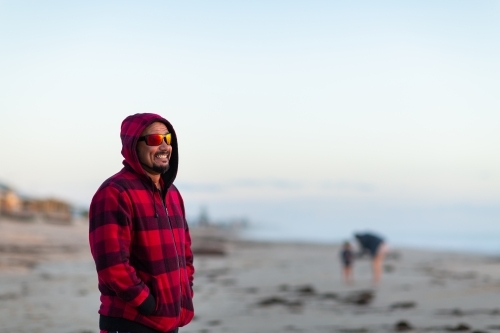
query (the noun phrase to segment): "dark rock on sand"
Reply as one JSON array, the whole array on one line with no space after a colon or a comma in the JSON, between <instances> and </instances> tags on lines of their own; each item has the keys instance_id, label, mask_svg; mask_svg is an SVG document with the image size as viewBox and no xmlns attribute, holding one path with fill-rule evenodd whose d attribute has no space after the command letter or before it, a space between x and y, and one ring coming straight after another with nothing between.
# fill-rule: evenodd
<instances>
[{"instance_id":1,"label":"dark rock on sand","mask_svg":"<svg viewBox=\"0 0 500 333\"><path fill-rule=\"evenodd\" d=\"M284 330L287 331L298 332L302 332L303 330L294 326L295 325L288 325L284 327Z\"/></svg>"},{"instance_id":2,"label":"dark rock on sand","mask_svg":"<svg viewBox=\"0 0 500 333\"><path fill-rule=\"evenodd\" d=\"M334 300L339 298L339 295L335 293L324 293L320 295L320 298L323 299L332 299Z\"/></svg>"},{"instance_id":3,"label":"dark rock on sand","mask_svg":"<svg viewBox=\"0 0 500 333\"><path fill-rule=\"evenodd\" d=\"M448 310L446 309L437 311L437 314L440 315L461 316L460 317L465 315L465 314L461 309L457 308Z\"/></svg>"},{"instance_id":4,"label":"dark rock on sand","mask_svg":"<svg viewBox=\"0 0 500 333\"><path fill-rule=\"evenodd\" d=\"M500 330L500 325L491 325L486 328L490 329L495 330Z\"/></svg>"},{"instance_id":5,"label":"dark rock on sand","mask_svg":"<svg viewBox=\"0 0 500 333\"><path fill-rule=\"evenodd\" d=\"M297 287L296 291L300 294L304 296L309 295L315 295L316 293L315 289L312 286L308 285L303 285L305 286L301 286Z\"/></svg>"},{"instance_id":6,"label":"dark rock on sand","mask_svg":"<svg viewBox=\"0 0 500 333\"><path fill-rule=\"evenodd\" d=\"M391 251L387 253L385 258L388 260L397 260L401 259L401 252Z\"/></svg>"},{"instance_id":7,"label":"dark rock on sand","mask_svg":"<svg viewBox=\"0 0 500 333\"><path fill-rule=\"evenodd\" d=\"M302 307L303 306L303 302L300 300L297 300L293 301L289 301L287 305L289 307L294 309L298 309Z\"/></svg>"},{"instance_id":8,"label":"dark rock on sand","mask_svg":"<svg viewBox=\"0 0 500 333\"><path fill-rule=\"evenodd\" d=\"M222 268L218 269L214 269L206 272L203 274L212 282L213 282L220 276L227 274L230 270L227 268Z\"/></svg>"},{"instance_id":9,"label":"dark rock on sand","mask_svg":"<svg viewBox=\"0 0 500 333\"><path fill-rule=\"evenodd\" d=\"M366 328L341 328L343 329L339 329L338 332L343 333L366 333L370 331Z\"/></svg>"},{"instance_id":10,"label":"dark rock on sand","mask_svg":"<svg viewBox=\"0 0 500 333\"><path fill-rule=\"evenodd\" d=\"M77 293L78 295L79 296L86 296L89 292L88 290L84 289L80 289L80 291L79 289Z\"/></svg>"},{"instance_id":11,"label":"dark rock on sand","mask_svg":"<svg viewBox=\"0 0 500 333\"><path fill-rule=\"evenodd\" d=\"M412 328L411 324L404 320L402 320L398 322L394 325L394 330L400 332L408 331L409 330L413 329L413 326Z\"/></svg>"},{"instance_id":12,"label":"dark rock on sand","mask_svg":"<svg viewBox=\"0 0 500 333\"><path fill-rule=\"evenodd\" d=\"M10 292L8 293L0 294L0 300L13 300L18 298L19 296L19 295L15 293Z\"/></svg>"},{"instance_id":13,"label":"dark rock on sand","mask_svg":"<svg viewBox=\"0 0 500 333\"><path fill-rule=\"evenodd\" d=\"M260 306L264 306L279 305L281 304L286 305L288 301L286 299L279 297L270 297L262 300L257 304Z\"/></svg>"},{"instance_id":14,"label":"dark rock on sand","mask_svg":"<svg viewBox=\"0 0 500 333\"><path fill-rule=\"evenodd\" d=\"M198 256L222 256L226 255L226 250L218 243L214 244L208 244L210 245L205 244L201 246L193 248L193 253Z\"/></svg>"},{"instance_id":15,"label":"dark rock on sand","mask_svg":"<svg viewBox=\"0 0 500 333\"><path fill-rule=\"evenodd\" d=\"M284 292L285 292L289 290L289 286L287 284L283 284L279 286L278 289L279 291Z\"/></svg>"},{"instance_id":16,"label":"dark rock on sand","mask_svg":"<svg viewBox=\"0 0 500 333\"><path fill-rule=\"evenodd\" d=\"M467 331L471 329L471 328L468 324L462 323L461 323L456 326L452 327L446 327L446 330L449 331Z\"/></svg>"},{"instance_id":17,"label":"dark rock on sand","mask_svg":"<svg viewBox=\"0 0 500 333\"><path fill-rule=\"evenodd\" d=\"M211 320L213 321L209 321L207 324L210 326L217 326L221 324L222 322L219 320Z\"/></svg>"},{"instance_id":18,"label":"dark rock on sand","mask_svg":"<svg viewBox=\"0 0 500 333\"><path fill-rule=\"evenodd\" d=\"M392 309L407 309L414 308L416 307L416 303L412 301L407 301L409 302L398 302L394 303L389 307Z\"/></svg>"},{"instance_id":19,"label":"dark rock on sand","mask_svg":"<svg viewBox=\"0 0 500 333\"><path fill-rule=\"evenodd\" d=\"M262 300L258 303L258 306L264 307L276 305L283 305L293 309L301 308L303 306L303 302L300 300L295 300L293 301L285 299L285 298L273 296L273 297L266 298Z\"/></svg>"},{"instance_id":20,"label":"dark rock on sand","mask_svg":"<svg viewBox=\"0 0 500 333\"><path fill-rule=\"evenodd\" d=\"M456 308L457 309L453 309L450 313L450 315L458 316L462 316L466 314L460 309Z\"/></svg>"},{"instance_id":21,"label":"dark rock on sand","mask_svg":"<svg viewBox=\"0 0 500 333\"><path fill-rule=\"evenodd\" d=\"M236 279L231 278L228 278L224 279L220 281L222 285L227 286L231 286L236 284L237 283Z\"/></svg>"},{"instance_id":22,"label":"dark rock on sand","mask_svg":"<svg viewBox=\"0 0 500 333\"><path fill-rule=\"evenodd\" d=\"M498 309L473 309L465 311L458 308L454 308L456 309L447 310L447 309L437 311L438 316L439 315L458 316L460 317L468 315L490 315L494 316L496 315L500 315L500 310Z\"/></svg>"},{"instance_id":23,"label":"dark rock on sand","mask_svg":"<svg viewBox=\"0 0 500 333\"><path fill-rule=\"evenodd\" d=\"M384 272L389 273L391 273L395 271L395 266L391 265L387 264L389 265L384 265Z\"/></svg>"},{"instance_id":24,"label":"dark rock on sand","mask_svg":"<svg viewBox=\"0 0 500 333\"><path fill-rule=\"evenodd\" d=\"M244 290L248 293L256 293L258 292L258 288L256 287L249 287Z\"/></svg>"},{"instance_id":25,"label":"dark rock on sand","mask_svg":"<svg viewBox=\"0 0 500 333\"><path fill-rule=\"evenodd\" d=\"M358 305L367 305L371 303L374 297L374 292L370 290L364 290L360 291L355 291L349 294L341 300L344 301L342 302Z\"/></svg>"}]
</instances>

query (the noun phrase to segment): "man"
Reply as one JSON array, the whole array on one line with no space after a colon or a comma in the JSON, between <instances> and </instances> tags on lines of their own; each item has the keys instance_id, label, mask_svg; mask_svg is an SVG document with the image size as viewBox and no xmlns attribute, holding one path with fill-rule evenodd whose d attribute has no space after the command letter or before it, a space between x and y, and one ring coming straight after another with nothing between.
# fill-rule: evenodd
<instances>
[{"instance_id":1,"label":"man","mask_svg":"<svg viewBox=\"0 0 500 333\"><path fill-rule=\"evenodd\" d=\"M178 168L178 153L177 138L173 127L167 120L156 114L134 114L123 121L121 128L122 154L124 158L122 170L105 181L93 197L90 208L89 242L96 265L101 300L99 325L102 332L156 333L161 332L178 332L178 328L188 324L194 316L192 299L194 270L190 236L181 195L173 184Z\"/></svg>"},{"instance_id":2,"label":"man","mask_svg":"<svg viewBox=\"0 0 500 333\"><path fill-rule=\"evenodd\" d=\"M384 240L380 237L371 233L356 233L355 236L361 248L361 255L367 252L371 255L372 259L373 279L374 284L378 284L381 278L383 261L386 253L386 246Z\"/></svg>"}]
</instances>

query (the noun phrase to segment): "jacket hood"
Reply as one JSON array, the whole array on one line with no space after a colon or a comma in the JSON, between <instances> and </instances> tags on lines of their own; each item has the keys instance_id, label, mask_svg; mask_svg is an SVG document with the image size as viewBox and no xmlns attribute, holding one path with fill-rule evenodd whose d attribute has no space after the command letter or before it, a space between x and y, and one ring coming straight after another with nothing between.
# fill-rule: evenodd
<instances>
[{"instance_id":1,"label":"jacket hood","mask_svg":"<svg viewBox=\"0 0 500 333\"><path fill-rule=\"evenodd\" d=\"M172 149L172 154L169 163L169 167L168 171L161 175L165 188L170 187L176 178L178 167L178 147L176 134L172 125L164 118L156 114L148 113L139 113L127 117L122 123L121 128L122 154L124 158L123 164L126 168L135 172L136 173L147 182L151 181L150 177L145 172L139 160L136 150L138 140L143 130L151 124L155 122L160 122L166 125L167 129L172 135L172 139L171 143Z\"/></svg>"}]
</instances>

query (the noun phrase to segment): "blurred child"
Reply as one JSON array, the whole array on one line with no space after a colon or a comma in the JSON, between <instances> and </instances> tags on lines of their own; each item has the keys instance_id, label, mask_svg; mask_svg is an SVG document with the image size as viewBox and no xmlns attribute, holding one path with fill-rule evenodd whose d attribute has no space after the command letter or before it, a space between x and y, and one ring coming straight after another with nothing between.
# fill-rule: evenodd
<instances>
[{"instance_id":1,"label":"blurred child","mask_svg":"<svg viewBox=\"0 0 500 333\"><path fill-rule=\"evenodd\" d=\"M342 270L342 274L345 281L345 282L350 283L353 281L352 267L354 258L354 254L350 243L346 241L343 245L343 247L341 253L341 259L343 267Z\"/></svg>"}]
</instances>

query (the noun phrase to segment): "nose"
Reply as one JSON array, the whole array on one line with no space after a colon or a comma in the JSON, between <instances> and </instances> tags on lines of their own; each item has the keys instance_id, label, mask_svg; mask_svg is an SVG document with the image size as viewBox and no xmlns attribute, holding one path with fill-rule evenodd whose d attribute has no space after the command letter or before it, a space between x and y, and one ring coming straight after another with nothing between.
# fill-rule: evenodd
<instances>
[{"instance_id":1,"label":"nose","mask_svg":"<svg viewBox=\"0 0 500 333\"><path fill-rule=\"evenodd\" d=\"M167 138L163 138L163 140L161 140L161 144L160 147L165 147L163 148L168 147L173 147L167 143Z\"/></svg>"},{"instance_id":2,"label":"nose","mask_svg":"<svg viewBox=\"0 0 500 333\"><path fill-rule=\"evenodd\" d=\"M161 143L160 146L160 148L166 149L170 150L171 149L171 145L167 144L166 139L164 138Z\"/></svg>"}]
</instances>

